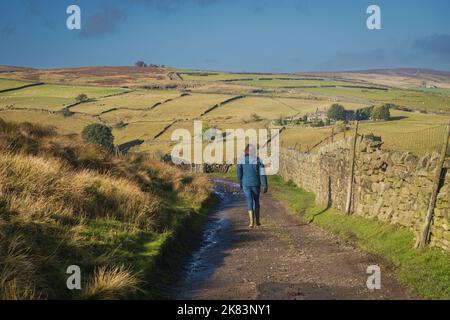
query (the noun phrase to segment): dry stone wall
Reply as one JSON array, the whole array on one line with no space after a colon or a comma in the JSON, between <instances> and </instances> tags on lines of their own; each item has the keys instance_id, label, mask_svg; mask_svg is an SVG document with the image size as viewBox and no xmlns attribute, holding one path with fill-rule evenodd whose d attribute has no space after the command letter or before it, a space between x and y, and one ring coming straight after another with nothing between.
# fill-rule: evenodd
<instances>
[{"instance_id":1,"label":"dry stone wall","mask_svg":"<svg viewBox=\"0 0 450 320\"><path fill-rule=\"evenodd\" d=\"M433 186L433 180L438 164L438 153L419 157L403 152L383 150L381 141L376 141L370 138L358 137L356 147L355 171L352 201L352 214L368 218L373 218L412 229L417 237L422 229ZM280 153L280 175L287 180L291 180L300 187L316 194L316 202L323 206L331 206L341 210L345 209L350 168L350 151L353 140L350 138L322 147L317 154L308 154L283 148ZM441 185L434 213L433 223L431 227L431 245L450 251L450 225L449 221L450 193L450 170L446 169L441 181ZM449 167L448 160L445 167Z\"/></svg>"}]
</instances>

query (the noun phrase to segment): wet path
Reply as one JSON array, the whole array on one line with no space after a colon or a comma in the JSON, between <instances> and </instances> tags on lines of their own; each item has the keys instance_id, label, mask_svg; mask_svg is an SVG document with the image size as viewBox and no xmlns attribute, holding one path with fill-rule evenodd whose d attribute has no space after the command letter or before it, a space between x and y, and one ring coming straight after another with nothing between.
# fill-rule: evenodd
<instances>
[{"instance_id":1,"label":"wet path","mask_svg":"<svg viewBox=\"0 0 450 320\"><path fill-rule=\"evenodd\" d=\"M288 212L282 204L267 195L262 196L262 226L256 229L249 229L244 199L237 185L228 181L216 180L216 192L220 198L220 205L208 218L204 225L202 243L185 267L182 278L171 291L174 299L406 299L410 297L406 289L396 281L392 274L392 269L379 258L362 252L344 243L332 235L314 226L304 223L301 218ZM370 291L366 286L367 275L366 270L369 265L379 265L382 273L382 285L381 290Z\"/></svg>"}]
</instances>

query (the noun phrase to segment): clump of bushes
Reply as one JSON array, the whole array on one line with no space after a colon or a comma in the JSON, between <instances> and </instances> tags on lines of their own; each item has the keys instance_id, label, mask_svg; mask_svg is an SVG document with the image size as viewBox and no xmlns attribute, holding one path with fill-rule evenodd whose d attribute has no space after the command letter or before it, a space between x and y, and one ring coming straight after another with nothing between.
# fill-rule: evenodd
<instances>
[{"instance_id":1,"label":"clump of bushes","mask_svg":"<svg viewBox=\"0 0 450 320\"><path fill-rule=\"evenodd\" d=\"M148 66L147 63L146 63L143 61L138 61L133 65L136 67L142 68L146 68Z\"/></svg>"},{"instance_id":2,"label":"clump of bushes","mask_svg":"<svg viewBox=\"0 0 450 320\"><path fill-rule=\"evenodd\" d=\"M324 121L322 119L318 119L320 120L314 121L309 125L312 127L324 127L325 125Z\"/></svg>"},{"instance_id":3,"label":"clump of bushes","mask_svg":"<svg viewBox=\"0 0 450 320\"><path fill-rule=\"evenodd\" d=\"M341 121L346 120L346 111L344 107L340 104L336 104L338 103L334 104L329 108L327 112L327 116L331 119L335 120L336 121Z\"/></svg>"},{"instance_id":4,"label":"clump of bushes","mask_svg":"<svg viewBox=\"0 0 450 320\"><path fill-rule=\"evenodd\" d=\"M378 120L382 120L386 121L390 119L390 105L388 104L384 104L386 105L379 106L374 108L371 114L372 119L377 121Z\"/></svg>"},{"instance_id":5,"label":"clump of bushes","mask_svg":"<svg viewBox=\"0 0 450 320\"><path fill-rule=\"evenodd\" d=\"M390 108L394 105L390 104L385 104L381 106L376 107L372 106L366 108L362 108L354 111L352 110L346 110L343 105L338 104L334 104L327 110L327 116L331 119L336 121L367 120L371 119L376 121L381 120L390 120Z\"/></svg>"},{"instance_id":6,"label":"clump of bushes","mask_svg":"<svg viewBox=\"0 0 450 320\"><path fill-rule=\"evenodd\" d=\"M85 142L94 144L99 146L111 152L114 148L114 137L111 128L102 124L96 123L87 126L84 128L81 134L82 137Z\"/></svg>"},{"instance_id":7,"label":"clump of bushes","mask_svg":"<svg viewBox=\"0 0 450 320\"><path fill-rule=\"evenodd\" d=\"M76 102L79 103L88 101L89 99L87 95L82 93L83 94L79 94L75 99Z\"/></svg>"}]
</instances>

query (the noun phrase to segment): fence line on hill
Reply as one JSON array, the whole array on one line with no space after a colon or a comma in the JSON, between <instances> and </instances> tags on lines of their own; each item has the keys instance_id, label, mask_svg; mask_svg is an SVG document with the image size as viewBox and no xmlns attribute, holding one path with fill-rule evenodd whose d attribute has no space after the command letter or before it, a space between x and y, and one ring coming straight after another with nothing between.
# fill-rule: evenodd
<instances>
[{"instance_id":1,"label":"fence line on hill","mask_svg":"<svg viewBox=\"0 0 450 320\"><path fill-rule=\"evenodd\" d=\"M384 131L379 128L372 128L372 122L368 125L364 122L359 122L358 134L361 136L370 136L381 138L383 145L383 149L395 151L409 152L417 156L421 156L435 152L440 153L446 133L447 124L441 124L413 131L402 132L388 131ZM317 151L322 147L327 145L347 138L353 135L355 126L355 122L332 126L328 129L328 133L320 140L308 145L296 143L288 148L307 153L312 153ZM449 149L446 153L450 153Z\"/></svg>"}]
</instances>

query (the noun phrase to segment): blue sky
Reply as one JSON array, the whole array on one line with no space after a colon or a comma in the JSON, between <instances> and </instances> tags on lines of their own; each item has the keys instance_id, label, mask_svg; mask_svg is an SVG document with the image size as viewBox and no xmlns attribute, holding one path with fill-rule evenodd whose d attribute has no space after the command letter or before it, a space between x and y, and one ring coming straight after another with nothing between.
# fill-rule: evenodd
<instances>
[{"instance_id":1,"label":"blue sky","mask_svg":"<svg viewBox=\"0 0 450 320\"><path fill-rule=\"evenodd\" d=\"M450 70L450 0L338 0L115 0L1 0L0 19L0 65L13 65L45 68L107 65L131 65L137 60L183 68L237 71L277 72L355 70L376 68L413 67ZM67 30L66 25L66 8L71 4L80 5L82 17L82 30ZM366 8L372 4L380 5L382 17L382 30L368 30L366 26Z\"/></svg>"}]
</instances>

